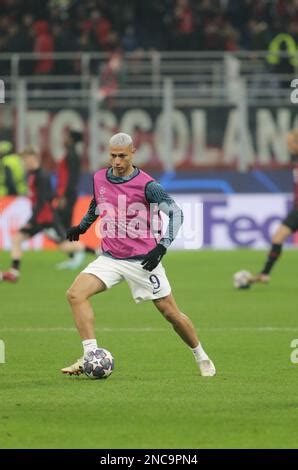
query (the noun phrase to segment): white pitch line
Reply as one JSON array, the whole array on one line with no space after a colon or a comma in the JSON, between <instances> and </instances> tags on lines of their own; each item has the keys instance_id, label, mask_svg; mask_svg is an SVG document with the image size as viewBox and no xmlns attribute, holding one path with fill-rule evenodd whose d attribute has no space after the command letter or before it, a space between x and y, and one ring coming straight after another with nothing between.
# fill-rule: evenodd
<instances>
[{"instance_id":1,"label":"white pitch line","mask_svg":"<svg viewBox=\"0 0 298 470\"><path fill-rule=\"evenodd\" d=\"M198 328L199 331L213 331L218 332L223 331L246 332L291 332L298 331L298 327L282 327L264 326L259 327L206 327ZM75 332L77 331L75 327L27 327L23 328L19 327L4 327L0 329L0 335L4 332L19 332L23 333L38 332L42 333L53 332ZM167 332L169 328L138 327L130 327L124 328L97 327L95 331L108 332L141 332L139 333L148 332Z\"/></svg>"}]
</instances>

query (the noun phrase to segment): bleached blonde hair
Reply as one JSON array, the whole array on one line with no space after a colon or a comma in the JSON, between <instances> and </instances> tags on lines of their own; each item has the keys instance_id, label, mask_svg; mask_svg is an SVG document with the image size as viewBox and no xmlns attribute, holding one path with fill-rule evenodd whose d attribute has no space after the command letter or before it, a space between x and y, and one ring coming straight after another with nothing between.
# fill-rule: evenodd
<instances>
[{"instance_id":1,"label":"bleached blonde hair","mask_svg":"<svg viewBox=\"0 0 298 470\"><path fill-rule=\"evenodd\" d=\"M112 147L124 147L133 146L133 141L131 136L125 133L121 132L114 134L111 138L109 142L109 145Z\"/></svg>"}]
</instances>

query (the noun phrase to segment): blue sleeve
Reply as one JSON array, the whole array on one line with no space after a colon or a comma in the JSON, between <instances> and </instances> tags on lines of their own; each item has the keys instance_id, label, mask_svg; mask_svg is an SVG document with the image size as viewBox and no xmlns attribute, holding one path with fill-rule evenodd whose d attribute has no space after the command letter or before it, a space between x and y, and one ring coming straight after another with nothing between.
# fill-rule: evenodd
<instances>
[{"instance_id":1,"label":"blue sleeve","mask_svg":"<svg viewBox=\"0 0 298 470\"><path fill-rule=\"evenodd\" d=\"M147 184L145 193L147 201L150 203L156 203L159 209L168 216L169 220L168 226L166 232L164 236L159 243L163 245L167 249L176 237L180 228L183 223L183 212L173 199L163 188L160 184L155 181L153 181Z\"/></svg>"}]
</instances>

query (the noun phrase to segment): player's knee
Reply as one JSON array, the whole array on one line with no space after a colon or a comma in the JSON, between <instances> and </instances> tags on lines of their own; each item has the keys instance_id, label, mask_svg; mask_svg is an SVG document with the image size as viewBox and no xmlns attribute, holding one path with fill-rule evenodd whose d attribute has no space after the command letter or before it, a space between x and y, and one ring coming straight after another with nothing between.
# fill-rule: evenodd
<instances>
[{"instance_id":1,"label":"player's knee","mask_svg":"<svg viewBox=\"0 0 298 470\"><path fill-rule=\"evenodd\" d=\"M280 236L277 234L273 234L275 235L272 235L271 239L271 243L274 244L279 244L281 243Z\"/></svg>"},{"instance_id":2,"label":"player's knee","mask_svg":"<svg viewBox=\"0 0 298 470\"><path fill-rule=\"evenodd\" d=\"M163 315L166 320L172 324L175 324L176 322L175 314L174 316L171 311L167 310L161 313L163 314Z\"/></svg>"},{"instance_id":3,"label":"player's knee","mask_svg":"<svg viewBox=\"0 0 298 470\"><path fill-rule=\"evenodd\" d=\"M271 240L272 244L278 245L282 245L291 234L292 233L292 229L289 227L283 224L282 224L278 230L272 235Z\"/></svg>"},{"instance_id":4,"label":"player's knee","mask_svg":"<svg viewBox=\"0 0 298 470\"><path fill-rule=\"evenodd\" d=\"M67 299L70 304L75 304L85 300L81 292L77 289L73 287L70 287L67 291L66 293Z\"/></svg>"},{"instance_id":5,"label":"player's knee","mask_svg":"<svg viewBox=\"0 0 298 470\"><path fill-rule=\"evenodd\" d=\"M164 317L174 328L181 324L181 315L176 312L177 311L166 310L163 314Z\"/></svg>"},{"instance_id":6,"label":"player's knee","mask_svg":"<svg viewBox=\"0 0 298 470\"><path fill-rule=\"evenodd\" d=\"M273 235L271 239L272 244L280 245L283 244L284 240L280 235Z\"/></svg>"}]
</instances>

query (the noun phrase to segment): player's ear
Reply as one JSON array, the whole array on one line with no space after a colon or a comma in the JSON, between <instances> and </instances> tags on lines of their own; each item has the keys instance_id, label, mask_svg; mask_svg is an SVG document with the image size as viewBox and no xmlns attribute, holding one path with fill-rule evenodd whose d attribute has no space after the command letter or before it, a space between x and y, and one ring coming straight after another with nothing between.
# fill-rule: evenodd
<instances>
[{"instance_id":1,"label":"player's ear","mask_svg":"<svg viewBox=\"0 0 298 470\"><path fill-rule=\"evenodd\" d=\"M132 154L135 154L136 150L136 148L132 146L131 151Z\"/></svg>"}]
</instances>

